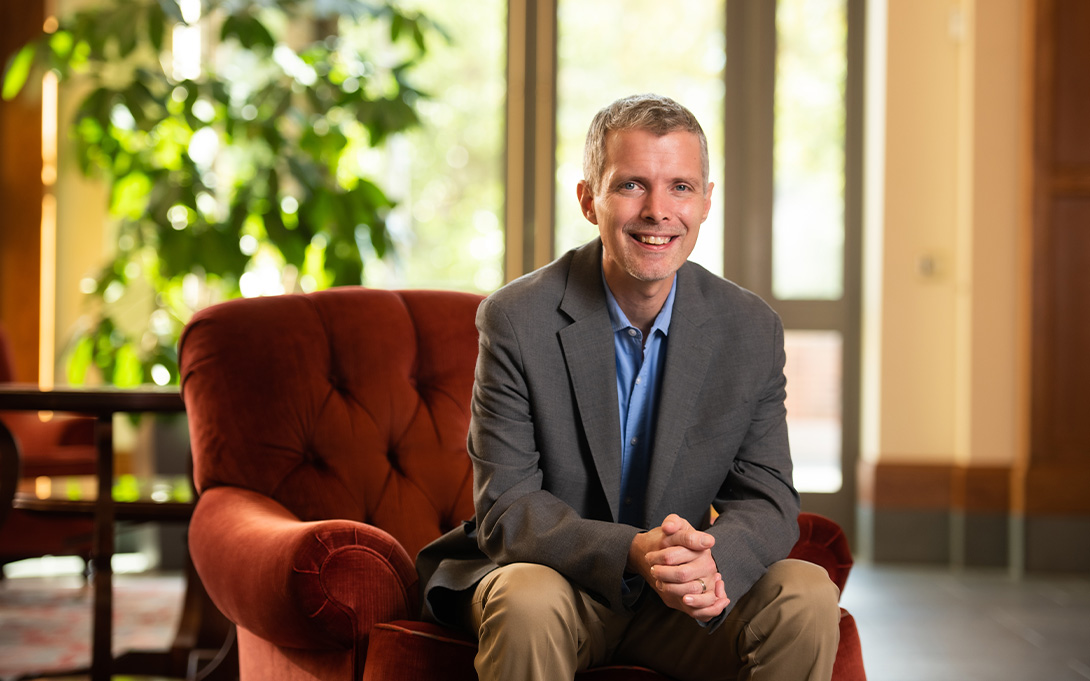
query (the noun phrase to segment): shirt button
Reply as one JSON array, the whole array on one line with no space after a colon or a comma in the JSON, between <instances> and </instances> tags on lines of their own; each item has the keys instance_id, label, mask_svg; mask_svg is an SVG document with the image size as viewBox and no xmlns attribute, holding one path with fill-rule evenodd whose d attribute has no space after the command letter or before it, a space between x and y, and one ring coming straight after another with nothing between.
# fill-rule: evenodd
<instances>
[{"instance_id":1,"label":"shirt button","mask_svg":"<svg viewBox=\"0 0 1090 681\"><path fill-rule=\"evenodd\" d=\"M635 337L638 333L636 329L632 328L628 328L628 332L630 336Z\"/></svg>"},{"instance_id":2,"label":"shirt button","mask_svg":"<svg viewBox=\"0 0 1090 681\"><path fill-rule=\"evenodd\" d=\"M630 442L632 445L636 445L638 440L638 438L634 438L636 437L632 438Z\"/></svg>"},{"instance_id":3,"label":"shirt button","mask_svg":"<svg viewBox=\"0 0 1090 681\"><path fill-rule=\"evenodd\" d=\"M638 386L641 383L642 379L643 378L637 377L637 379L635 381L635 382Z\"/></svg>"}]
</instances>

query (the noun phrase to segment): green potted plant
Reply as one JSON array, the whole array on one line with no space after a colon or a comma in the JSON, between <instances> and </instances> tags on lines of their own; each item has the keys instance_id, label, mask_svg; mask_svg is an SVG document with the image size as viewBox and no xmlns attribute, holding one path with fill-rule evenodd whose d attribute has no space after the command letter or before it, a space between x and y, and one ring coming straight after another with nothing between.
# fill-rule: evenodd
<instances>
[{"instance_id":1,"label":"green potted plant","mask_svg":"<svg viewBox=\"0 0 1090 681\"><path fill-rule=\"evenodd\" d=\"M385 219L393 203L361 159L393 135L419 124L414 106L422 95L407 78L441 30L425 17L392 4L347 0L108 0L68 17L17 53L7 64L2 95L9 100L52 69L62 82L79 83L82 94L71 130L81 171L104 180L109 190L109 216L118 223L117 254L87 286L93 322L77 334L68 353L69 382L83 383L91 370L117 386L177 383L176 342L181 329L195 309L213 302L269 288L271 276L274 290L301 291L360 283L367 260L388 257L391 242ZM118 320L118 300L143 287L150 300L136 325ZM186 31L199 31L208 47L188 63L178 64ZM340 23L366 24L373 39L366 50L341 37Z\"/></svg>"}]
</instances>

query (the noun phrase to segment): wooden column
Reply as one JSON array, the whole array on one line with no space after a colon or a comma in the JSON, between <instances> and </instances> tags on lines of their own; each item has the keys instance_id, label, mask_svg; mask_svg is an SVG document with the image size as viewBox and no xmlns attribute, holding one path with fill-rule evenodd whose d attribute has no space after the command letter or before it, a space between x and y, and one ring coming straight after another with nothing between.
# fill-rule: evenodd
<instances>
[{"instance_id":1,"label":"wooden column","mask_svg":"<svg viewBox=\"0 0 1090 681\"><path fill-rule=\"evenodd\" d=\"M0 204L4 211L0 218L0 320L9 334L15 355L15 378L19 381L32 382L38 379L40 225L42 192L41 123L40 97L32 82L27 90L32 91L11 101L0 100ZM0 65L5 65L21 46L41 32L44 19L43 0L0 3Z\"/></svg>"},{"instance_id":2,"label":"wooden column","mask_svg":"<svg viewBox=\"0 0 1090 681\"><path fill-rule=\"evenodd\" d=\"M506 239L505 280L509 281L549 263L553 258L556 115L556 82L557 60L556 46L557 0L511 0L508 4L508 65L506 160Z\"/></svg>"},{"instance_id":3,"label":"wooden column","mask_svg":"<svg viewBox=\"0 0 1090 681\"><path fill-rule=\"evenodd\" d=\"M1090 569L1090 534L1073 529L1090 526L1090 413L1086 396L1090 381L1090 135L1090 42L1085 38L1090 27L1090 4L1082 0L1037 0L1033 4L1034 38L1034 109L1031 184L1033 200L1032 229L1032 291L1031 422L1029 459L1016 477L1016 509L1026 515L1026 568ZM1062 538L1062 550L1047 548Z\"/></svg>"}]
</instances>

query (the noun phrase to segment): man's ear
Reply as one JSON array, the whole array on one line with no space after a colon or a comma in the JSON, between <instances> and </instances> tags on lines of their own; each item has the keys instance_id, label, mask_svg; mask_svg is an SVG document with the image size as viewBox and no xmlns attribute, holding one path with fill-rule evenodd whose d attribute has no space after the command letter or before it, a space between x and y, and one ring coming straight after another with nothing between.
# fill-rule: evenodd
<instances>
[{"instance_id":1,"label":"man's ear","mask_svg":"<svg viewBox=\"0 0 1090 681\"><path fill-rule=\"evenodd\" d=\"M586 219L593 224L598 225L594 207L594 196L586 180L581 180L576 187L577 197L583 214Z\"/></svg>"}]
</instances>

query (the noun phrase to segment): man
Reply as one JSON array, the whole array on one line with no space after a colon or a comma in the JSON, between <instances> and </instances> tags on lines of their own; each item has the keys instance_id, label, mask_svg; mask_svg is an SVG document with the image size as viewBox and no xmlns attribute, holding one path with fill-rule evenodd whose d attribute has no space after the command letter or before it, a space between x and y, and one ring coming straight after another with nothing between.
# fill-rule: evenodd
<instances>
[{"instance_id":1,"label":"man","mask_svg":"<svg viewBox=\"0 0 1090 681\"><path fill-rule=\"evenodd\" d=\"M786 425L783 332L778 316L756 296L688 261L711 204L707 143L700 125L688 110L669 99L648 95L621 99L597 113L588 134L578 198L584 216L599 227L600 237L500 290L483 302L476 318L480 339L468 445L474 468L475 518L423 549L418 558L427 616L476 631L481 644L475 663L481 680L571 679L577 670L608 663L639 664L678 679L829 679L838 643L837 590L820 566L784 559L797 538L798 496L792 484Z\"/></svg>"}]
</instances>

